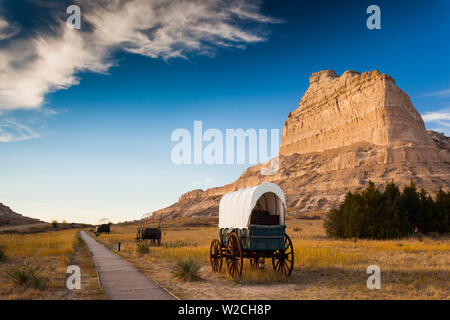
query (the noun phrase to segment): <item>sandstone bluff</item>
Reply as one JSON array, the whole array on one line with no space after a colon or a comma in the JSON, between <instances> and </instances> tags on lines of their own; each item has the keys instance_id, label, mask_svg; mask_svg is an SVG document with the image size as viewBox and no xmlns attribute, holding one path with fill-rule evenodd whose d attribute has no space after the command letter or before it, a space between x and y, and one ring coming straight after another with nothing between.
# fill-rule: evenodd
<instances>
[{"instance_id":1,"label":"sandstone bluff","mask_svg":"<svg viewBox=\"0 0 450 320\"><path fill-rule=\"evenodd\" d=\"M221 187L205 190L194 190L181 196L178 202L154 213L169 216L217 215L219 198L225 193L267 182L277 183L285 192L289 213L297 213L320 210L325 211L337 205L343 198L347 191L360 191L370 179L380 186L393 180L402 187L412 179L418 186L434 192L440 188L447 189L450 185L450 139L442 134L426 130L423 120L412 104L407 94L397 87L393 78L377 71L361 73L353 71L347 71L340 76L331 70L313 73L310 78L310 86L301 100L298 108L290 113L284 125L279 155L279 171L271 176L261 175L261 170L269 164L261 164L248 168L237 181Z\"/></svg>"}]
</instances>

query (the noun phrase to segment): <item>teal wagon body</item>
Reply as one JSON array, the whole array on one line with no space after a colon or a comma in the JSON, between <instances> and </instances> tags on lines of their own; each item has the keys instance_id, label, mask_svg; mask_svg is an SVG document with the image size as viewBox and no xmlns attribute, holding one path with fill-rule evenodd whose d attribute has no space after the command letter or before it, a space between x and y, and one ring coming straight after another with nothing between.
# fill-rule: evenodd
<instances>
[{"instance_id":1,"label":"teal wagon body","mask_svg":"<svg viewBox=\"0 0 450 320\"><path fill-rule=\"evenodd\" d=\"M247 229L230 229L224 228L220 229L220 238L222 247L226 245L229 235L233 232L235 232L241 240L243 250L261 251L274 250L282 250L286 249L284 245L285 232L286 226L282 225L259 225L253 224Z\"/></svg>"},{"instance_id":2,"label":"teal wagon body","mask_svg":"<svg viewBox=\"0 0 450 320\"><path fill-rule=\"evenodd\" d=\"M224 259L230 274L234 277L242 275L243 259L248 257L251 267L258 268L264 267L265 258L272 259L272 264L275 271L288 276L292 273L294 262L294 253L292 243L286 232L285 217L285 201L283 191L276 185L272 183L264 183L264 184L226 194L222 197L219 207L219 238L212 241L210 249L210 259L213 271L220 271Z\"/></svg>"}]
</instances>

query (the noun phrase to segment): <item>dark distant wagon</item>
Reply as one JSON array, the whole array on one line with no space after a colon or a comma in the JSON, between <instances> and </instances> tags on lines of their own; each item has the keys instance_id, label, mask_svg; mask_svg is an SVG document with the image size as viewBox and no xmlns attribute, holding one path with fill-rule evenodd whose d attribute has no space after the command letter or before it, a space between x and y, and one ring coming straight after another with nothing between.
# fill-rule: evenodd
<instances>
[{"instance_id":1,"label":"dark distant wagon","mask_svg":"<svg viewBox=\"0 0 450 320\"><path fill-rule=\"evenodd\" d=\"M294 253L292 241L285 231L285 199L284 194L280 187L272 183L265 183L260 185L225 194L220 201L219 210L219 238L212 241L210 248L210 260L213 271L217 272L221 270L224 258L229 273L232 277L241 276L243 267L243 259L248 258L252 268L263 268L265 259L271 259L274 271L287 277L291 275L294 265Z\"/></svg>"},{"instance_id":2,"label":"dark distant wagon","mask_svg":"<svg viewBox=\"0 0 450 320\"><path fill-rule=\"evenodd\" d=\"M139 228L137 232L136 239L137 242L140 242L144 240L151 240L153 244L161 245L161 230L158 228Z\"/></svg>"},{"instance_id":3,"label":"dark distant wagon","mask_svg":"<svg viewBox=\"0 0 450 320\"><path fill-rule=\"evenodd\" d=\"M110 231L110 224L101 224L96 227L96 232L95 232L97 235L103 233L108 233L109 235Z\"/></svg>"}]
</instances>

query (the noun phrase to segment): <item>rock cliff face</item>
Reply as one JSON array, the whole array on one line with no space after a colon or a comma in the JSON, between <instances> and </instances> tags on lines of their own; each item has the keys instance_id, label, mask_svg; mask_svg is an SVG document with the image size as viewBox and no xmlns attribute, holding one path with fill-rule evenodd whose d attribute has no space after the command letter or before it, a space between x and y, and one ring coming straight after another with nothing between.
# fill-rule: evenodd
<instances>
[{"instance_id":1,"label":"rock cliff face","mask_svg":"<svg viewBox=\"0 0 450 320\"><path fill-rule=\"evenodd\" d=\"M440 188L448 189L450 185L450 139L441 134L431 131L426 132L423 120L413 106L407 94L395 85L395 81L389 76L375 71L362 73L347 71L339 77L331 70L314 73L310 78L310 86L299 104L298 108L289 114L284 126L279 155L279 171L274 175L261 175L261 169L266 168L269 164L261 164L247 169L236 182L218 188L192 191L180 197L179 202L155 213L174 216L187 215L204 215L217 214L220 197L225 193L266 182L278 183L285 193L289 212L296 213L319 210L328 210L339 203L348 191L358 191L365 187L369 179L374 181L377 185L384 185L392 180L401 185L408 183L411 179L421 186L434 193Z\"/></svg>"},{"instance_id":2,"label":"rock cliff face","mask_svg":"<svg viewBox=\"0 0 450 320\"><path fill-rule=\"evenodd\" d=\"M299 108L290 113L284 127L280 151L280 155L300 154L323 151L350 145L362 141L384 146L391 145L401 145L409 142L427 145L432 145L432 141L426 133L423 120L413 106L408 96L395 85L395 81L389 76L376 71L362 73L348 71L339 77L331 70L314 73L310 78L310 86L299 104Z\"/></svg>"}]
</instances>

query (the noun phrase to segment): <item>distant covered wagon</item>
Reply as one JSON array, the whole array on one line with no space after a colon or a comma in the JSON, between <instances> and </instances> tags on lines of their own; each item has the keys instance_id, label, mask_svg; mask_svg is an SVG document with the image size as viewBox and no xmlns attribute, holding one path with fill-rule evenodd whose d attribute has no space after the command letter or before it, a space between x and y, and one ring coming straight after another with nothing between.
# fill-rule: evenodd
<instances>
[{"instance_id":1,"label":"distant covered wagon","mask_svg":"<svg viewBox=\"0 0 450 320\"><path fill-rule=\"evenodd\" d=\"M255 268L264 265L265 258L271 258L273 270L288 277L292 272L294 264L294 254L292 242L285 230L285 210L286 206L284 194L280 187L272 183L264 183L260 185L225 194L220 201L219 210L219 238L212 241L210 248L210 260L213 271L220 271L224 258L226 262L230 276L241 276L244 258L249 258L251 266Z\"/></svg>"},{"instance_id":2,"label":"distant covered wagon","mask_svg":"<svg viewBox=\"0 0 450 320\"><path fill-rule=\"evenodd\" d=\"M136 241L139 242L146 240L151 240L154 244L161 245L161 239L162 235L161 228L162 216L160 217L158 226L156 227L155 221L154 220L153 213L143 215L147 217L143 218L143 223L144 225L142 227L138 228L136 236ZM150 220L150 216L153 223L153 227L145 227L146 221Z\"/></svg>"},{"instance_id":3,"label":"distant covered wagon","mask_svg":"<svg viewBox=\"0 0 450 320\"><path fill-rule=\"evenodd\" d=\"M151 240L154 244L161 245L161 231L159 227L157 228L139 228L137 232L136 239L137 242L140 242L144 240Z\"/></svg>"},{"instance_id":4,"label":"distant covered wagon","mask_svg":"<svg viewBox=\"0 0 450 320\"><path fill-rule=\"evenodd\" d=\"M95 232L97 235L101 233L110 233L110 223L106 223L108 224L101 224L96 227L96 232Z\"/></svg>"}]
</instances>

